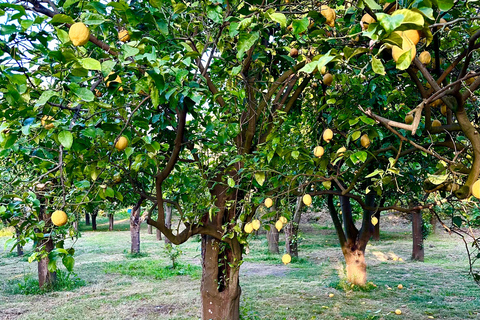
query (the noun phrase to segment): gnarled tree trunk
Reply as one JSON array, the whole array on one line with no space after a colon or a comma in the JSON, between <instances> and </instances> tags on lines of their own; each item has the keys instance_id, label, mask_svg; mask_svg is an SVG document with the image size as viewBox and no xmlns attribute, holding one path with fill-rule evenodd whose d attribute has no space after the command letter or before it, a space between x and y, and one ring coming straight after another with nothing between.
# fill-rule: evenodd
<instances>
[{"instance_id":1,"label":"gnarled tree trunk","mask_svg":"<svg viewBox=\"0 0 480 320\"><path fill-rule=\"evenodd\" d=\"M108 214L109 224L109 231L113 231L114 227L114 215L112 214Z\"/></svg>"},{"instance_id":2,"label":"gnarled tree trunk","mask_svg":"<svg viewBox=\"0 0 480 320\"><path fill-rule=\"evenodd\" d=\"M286 225L284 229L286 241L285 240L286 251L290 256L294 257L298 257L298 236L299 222L300 224L302 210L304 205L301 196L298 196L296 203L295 212L292 220Z\"/></svg>"},{"instance_id":3,"label":"gnarled tree trunk","mask_svg":"<svg viewBox=\"0 0 480 320\"><path fill-rule=\"evenodd\" d=\"M423 223L422 218L422 214L420 210L413 210L412 213L412 229L413 241L412 260L424 262L424 253L423 238L422 227Z\"/></svg>"},{"instance_id":4,"label":"gnarled tree trunk","mask_svg":"<svg viewBox=\"0 0 480 320\"><path fill-rule=\"evenodd\" d=\"M269 252L271 253L278 254L279 252L279 233L273 224L267 232L267 236Z\"/></svg>"},{"instance_id":5,"label":"gnarled tree trunk","mask_svg":"<svg viewBox=\"0 0 480 320\"><path fill-rule=\"evenodd\" d=\"M231 268L228 262L232 262L236 259L241 259L239 251L240 247L238 243L234 243L238 250L231 250L228 246L222 249L219 241L207 235L202 235L202 276L201 287L202 309L202 320L210 319L215 320L239 320L239 310L241 289L239 285L239 268Z\"/></svg>"}]
</instances>

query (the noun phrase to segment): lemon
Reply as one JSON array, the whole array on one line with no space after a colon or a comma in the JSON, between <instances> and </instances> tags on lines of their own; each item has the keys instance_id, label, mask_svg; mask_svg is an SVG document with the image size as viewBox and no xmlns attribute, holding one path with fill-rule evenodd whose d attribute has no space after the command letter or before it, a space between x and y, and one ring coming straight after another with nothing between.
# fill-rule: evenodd
<instances>
[{"instance_id":1,"label":"lemon","mask_svg":"<svg viewBox=\"0 0 480 320\"><path fill-rule=\"evenodd\" d=\"M326 73L323 78L323 82L326 86L330 86L331 85L333 81L333 77L330 73Z\"/></svg>"},{"instance_id":2,"label":"lemon","mask_svg":"<svg viewBox=\"0 0 480 320\"><path fill-rule=\"evenodd\" d=\"M396 309L395 312L395 314L400 315L402 314L402 311L400 309Z\"/></svg>"},{"instance_id":3,"label":"lemon","mask_svg":"<svg viewBox=\"0 0 480 320\"><path fill-rule=\"evenodd\" d=\"M322 5L321 8L321 12L322 16L324 16L326 20L326 24L330 26L330 27L334 27L335 23L336 15L335 10L331 9L330 7L326 5Z\"/></svg>"},{"instance_id":4,"label":"lemon","mask_svg":"<svg viewBox=\"0 0 480 320\"><path fill-rule=\"evenodd\" d=\"M106 84L107 87L110 87L111 83L116 83L121 84L122 82L122 81L119 75L118 74L114 81L108 81L107 80L110 76L110 75L114 74L114 72L110 72L108 76L103 80L108 82ZM120 86L119 91L123 91L123 88L121 87Z\"/></svg>"},{"instance_id":5,"label":"lemon","mask_svg":"<svg viewBox=\"0 0 480 320\"><path fill-rule=\"evenodd\" d=\"M446 116L447 112L447 107L444 103L443 105L442 103L441 110L442 115Z\"/></svg>"},{"instance_id":6,"label":"lemon","mask_svg":"<svg viewBox=\"0 0 480 320\"><path fill-rule=\"evenodd\" d=\"M294 58L298 56L299 52L298 53L298 49L294 48L293 47L290 51L290 56Z\"/></svg>"},{"instance_id":7,"label":"lemon","mask_svg":"<svg viewBox=\"0 0 480 320\"><path fill-rule=\"evenodd\" d=\"M394 32L402 37L402 38L405 37L412 41L414 45L417 45L420 40L421 36L420 32L417 30L406 30L404 31L396 31Z\"/></svg>"},{"instance_id":8,"label":"lemon","mask_svg":"<svg viewBox=\"0 0 480 320\"><path fill-rule=\"evenodd\" d=\"M254 219L251 223L254 230L259 230L259 229L261 225L261 224L260 220L256 219Z\"/></svg>"},{"instance_id":9,"label":"lemon","mask_svg":"<svg viewBox=\"0 0 480 320\"><path fill-rule=\"evenodd\" d=\"M424 51L419 55L419 59L421 63L426 65L430 64L431 60L431 56L429 52L428 51Z\"/></svg>"},{"instance_id":10,"label":"lemon","mask_svg":"<svg viewBox=\"0 0 480 320\"><path fill-rule=\"evenodd\" d=\"M128 141L126 137L122 136L121 136L118 140L115 145L115 148L120 151L123 151L128 145Z\"/></svg>"},{"instance_id":11,"label":"lemon","mask_svg":"<svg viewBox=\"0 0 480 320\"><path fill-rule=\"evenodd\" d=\"M371 220L372 225L374 226L378 224L378 218L374 217L372 217Z\"/></svg>"},{"instance_id":12,"label":"lemon","mask_svg":"<svg viewBox=\"0 0 480 320\"><path fill-rule=\"evenodd\" d=\"M69 37L72 42L74 46L81 46L86 44L89 40L90 32L88 28L85 24L84 24L80 22L79 23L75 23L70 27L69 32Z\"/></svg>"},{"instance_id":13,"label":"lemon","mask_svg":"<svg viewBox=\"0 0 480 320\"><path fill-rule=\"evenodd\" d=\"M337 150L337 156L339 157L343 156L345 151L347 150L346 147L343 146Z\"/></svg>"},{"instance_id":14,"label":"lemon","mask_svg":"<svg viewBox=\"0 0 480 320\"><path fill-rule=\"evenodd\" d=\"M281 220L278 220L275 224L275 228L279 231L283 228L283 224Z\"/></svg>"},{"instance_id":15,"label":"lemon","mask_svg":"<svg viewBox=\"0 0 480 320\"><path fill-rule=\"evenodd\" d=\"M62 226L66 224L68 220L68 216L67 215L64 211L60 210L55 210L57 211L54 211L51 217L51 220L54 225L58 226Z\"/></svg>"},{"instance_id":16,"label":"lemon","mask_svg":"<svg viewBox=\"0 0 480 320\"><path fill-rule=\"evenodd\" d=\"M285 265L290 263L291 261L291 256L288 254L284 254L282 257L282 261Z\"/></svg>"},{"instance_id":17,"label":"lemon","mask_svg":"<svg viewBox=\"0 0 480 320\"><path fill-rule=\"evenodd\" d=\"M324 75L328 72L327 71L326 66L323 66L320 71L321 74Z\"/></svg>"},{"instance_id":18,"label":"lemon","mask_svg":"<svg viewBox=\"0 0 480 320\"><path fill-rule=\"evenodd\" d=\"M413 61L415 57L416 53L416 49L415 45L408 37L404 36L402 36L403 41L402 42L402 48L395 46L392 47L392 56L395 62L399 61L400 56L409 51L410 51L411 61Z\"/></svg>"},{"instance_id":19,"label":"lemon","mask_svg":"<svg viewBox=\"0 0 480 320\"><path fill-rule=\"evenodd\" d=\"M333 138L333 131L330 129L326 129L323 134L323 138L328 144Z\"/></svg>"},{"instance_id":20,"label":"lemon","mask_svg":"<svg viewBox=\"0 0 480 320\"><path fill-rule=\"evenodd\" d=\"M122 30L118 33L118 39L123 42L126 42L130 40L130 36L127 30L124 29Z\"/></svg>"},{"instance_id":21,"label":"lemon","mask_svg":"<svg viewBox=\"0 0 480 320\"><path fill-rule=\"evenodd\" d=\"M244 230L247 234L248 232L248 234L253 232L253 227L251 223L247 223L246 225L245 223Z\"/></svg>"},{"instance_id":22,"label":"lemon","mask_svg":"<svg viewBox=\"0 0 480 320\"><path fill-rule=\"evenodd\" d=\"M273 200L270 198L266 198L264 202L265 206L268 208L272 207L273 203Z\"/></svg>"},{"instance_id":23,"label":"lemon","mask_svg":"<svg viewBox=\"0 0 480 320\"><path fill-rule=\"evenodd\" d=\"M472 185L471 190L473 196L480 199L480 179L479 179Z\"/></svg>"},{"instance_id":24,"label":"lemon","mask_svg":"<svg viewBox=\"0 0 480 320\"><path fill-rule=\"evenodd\" d=\"M440 121L436 119L432 122L432 127L438 127L442 125Z\"/></svg>"},{"instance_id":25,"label":"lemon","mask_svg":"<svg viewBox=\"0 0 480 320\"><path fill-rule=\"evenodd\" d=\"M364 148L368 148L370 146L370 142L371 143L369 138L367 134L363 134L365 135L362 135L361 140L361 144Z\"/></svg>"},{"instance_id":26,"label":"lemon","mask_svg":"<svg viewBox=\"0 0 480 320\"><path fill-rule=\"evenodd\" d=\"M319 158L323 156L324 152L324 148L322 146L318 146L314 148L314 156Z\"/></svg>"},{"instance_id":27,"label":"lemon","mask_svg":"<svg viewBox=\"0 0 480 320\"><path fill-rule=\"evenodd\" d=\"M288 222L287 218L283 216L282 215L279 219L283 224L287 224Z\"/></svg>"},{"instance_id":28,"label":"lemon","mask_svg":"<svg viewBox=\"0 0 480 320\"><path fill-rule=\"evenodd\" d=\"M54 123L50 123L55 120L52 116L50 116L44 115L41 119L41 123L43 127L47 130L54 128Z\"/></svg>"},{"instance_id":29,"label":"lemon","mask_svg":"<svg viewBox=\"0 0 480 320\"><path fill-rule=\"evenodd\" d=\"M400 284L396 287L399 289L403 289L403 285L401 284Z\"/></svg>"},{"instance_id":30,"label":"lemon","mask_svg":"<svg viewBox=\"0 0 480 320\"><path fill-rule=\"evenodd\" d=\"M367 13L361 18L362 26L362 30L367 30L370 23L373 23L377 21L371 16Z\"/></svg>"},{"instance_id":31,"label":"lemon","mask_svg":"<svg viewBox=\"0 0 480 320\"><path fill-rule=\"evenodd\" d=\"M312 202L312 198L309 194L305 194L302 199L304 204L307 206L310 206Z\"/></svg>"},{"instance_id":32,"label":"lemon","mask_svg":"<svg viewBox=\"0 0 480 320\"><path fill-rule=\"evenodd\" d=\"M413 122L414 118L413 115L409 114L407 115L406 115L405 119L405 123L408 124L414 123Z\"/></svg>"},{"instance_id":33,"label":"lemon","mask_svg":"<svg viewBox=\"0 0 480 320\"><path fill-rule=\"evenodd\" d=\"M323 181L322 184L325 188L325 189L329 190L331 187L331 181L329 180L325 181Z\"/></svg>"},{"instance_id":34,"label":"lemon","mask_svg":"<svg viewBox=\"0 0 480 320\"><path fill-rule=\"evenodd\" d=\"M334 295L335 294L331 293L328 295L330 298L334 297Z\"/></svg>"}]
</instances>

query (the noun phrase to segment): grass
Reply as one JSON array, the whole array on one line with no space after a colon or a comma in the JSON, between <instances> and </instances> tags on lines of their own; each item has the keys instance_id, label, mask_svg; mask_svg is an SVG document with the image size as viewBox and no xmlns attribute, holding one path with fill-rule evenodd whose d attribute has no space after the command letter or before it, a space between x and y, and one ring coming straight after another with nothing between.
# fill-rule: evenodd
<instances>
[{"instance_id":1,"label":"grass","mask_svg":"<svg viewBox=\"0 0 480 320\"><path fill-rule=\"evenodd\" d=\"M467 274L467 261L461 240L439 230L425 241L425 263L410 261L411 245L410 226L402 224L381 232L382 241L372 242L367 246L368 281L373 282L366 289L348 286L339 276L343 271L343 257L336 241L335 231L331 228L318 225L301 225L303 239L300 245L300 256L285 267L280 261L284 250L284 234L280 235L280 255L268 253L264 233L252 238L244 263L241 268L240 283L242 287L241 306L241 318L245 320L268 319L422 319L459 319L479 319L480 289ZM200 315L200 263L201 253L198 238L181 245L182 254L178 259L179 266L173 270L162 240L157 242L155 235L146 234L146 225L142 225L141 244L141 255L129 256L130 236L127 222L117 219L114 232L108 232L108 218L98 218L99 230L94 232L82 223L82 236L75 245L76 253L75 271L86 285L66 287L65 291L44 293L40 299L38 295L20 295L8 290L12 283L23 283L25 287L33 288L36 266L6 251L0 252L0 290L0 315L17 319L44 319L47 313L51 319L198 319ZM0 250L8 238L3 236L0 240ZM402 310L402 316L394 315L395 308ZM404 261L394 261L392 257L401 257ZM396 288L401 283L404 289ZM28 245L24 250L31 251Z\"/></svg>"}]
</instances>

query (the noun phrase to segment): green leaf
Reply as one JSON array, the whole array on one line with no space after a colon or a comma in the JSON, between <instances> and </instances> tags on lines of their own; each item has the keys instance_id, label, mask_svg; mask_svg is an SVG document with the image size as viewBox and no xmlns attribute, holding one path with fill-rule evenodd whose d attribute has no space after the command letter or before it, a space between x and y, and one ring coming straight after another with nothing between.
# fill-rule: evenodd
<instances>
[{"instance_id":1,"label":"green leaf","mask_svg":"<svg viewBox=\"0 0 480 320\"><path fill-rule=\"evenodd\" d=\"M66 0L64 4L63 3L63 8L66 9L72 5L80 1L78 0Z\"/></svg>"},{"instance_id":2,"label":"green leaf","mask_svg":"<svg viewBox=\"0 0 480 320\"><path fill-rule=\"evenodd\" d=\"M428 178L428 179L432 184L437 185L439 185L446 181L448 177L448 174L444 175L430 175L429 173Z\"/></svg>"},{"instance_id":3,"label":"green leaf","mask_svg":"<svg viewBox=\"0 0 480 320\"><path fill-rule=\"evenodd\" d=\"M75 261L73 257L69 255L68 256L64 256L62 259L62 262L66 269L71 272L73 269Z\"/></svg>"},{"instance_id":4,"label":"green leaf","mask_svg":"<svg viewBox=\"0 0 480 320\"><path fill-rule=\"evenodd\" d=\"M447 11L451 9L454 5L454 1L452 0L434 0L436 3L438 7L441 11Z\"/></svg>"},{"instance_id":5,"label":"green leaf","mask_svg":"<svg viewBox=\"0 0 480 320\"><path fill-rule=\"evenodd\" d=\"M123 54L124 58L137 55L140 51L139 49L133 47L126 44L124 44L123 46L122 44Z\"/></svg>"},{"instance_id":6,"label":"green leaf","mask_svg":"<svg viewBox=\"0 0 480 320\"><path fill-rule=\"evenodd\" d=\"M370 9L375 10L381 10L382 8L381 6L377 4L374 0L363 0L364 2Z\"/></svg>"},{"instance_id":7,"label":"green leaf","mask_svg":"<svg viewBox=\"0 0 480 320\"><path fill-rule=\"evenodd\" d=\"M381 75L385 75L386 74L385 69L380 59L375 58L377 57L372 57L372 68L374 72Z\"/></svg>"},{"instance_id":8,"label":"green leaf","mask_svg":"<svg viewBox=\"0 0 480 320\"><path fill-rule=\"evenodd\" d=\"M115 192L114 191L111 187L107 187L106 191L105 189L105 194L109 197L113 197L115 196Z\"/></svg>"},{"instance_id":9,"label":"green leaf","mask_svg":"<svg viewBox=\"0 0 480 320\"><path fill-rule=\"evenodd\" d=\"M294 158L296 160L297 160L300 154L300 152L298 151L292 151L291 155L293 159Z\"/></svg>"},{"instance_id":10,"label":"green leaf","mask_svg":"<svg viewBox=\"0 0 480 320\"><path fill-rule=\"evenodd\" d=\"M298 20L294 20L292 23L293 29L293 33L297 35L302 33L306 31L307 30L310 23L309 18L307 17L302 18L304 19Z\"/></svg>"},{"instance_id":11,"label":"green leaf","mask_svg":"<svg viewBox=\"0 0 480 320\"><path fill-rule=\"evenodd\" d=\"M387 34L392 32L401 25L401 24L403 20L403 16L401 15L391 16L387 14L383 13L377 13L376 15L378 21L382 27L383 27Z\"/></svg>"},{"instance_id":12,"label":"green leaf","mask_svg":"<svg viewBox=\"0 0 480 320\"><path fill-rule=\"evenodd\" d=\"M254 176L255 176L255 179L260 186L263 186L265 179L265 173L263 172L256 172Z\"/></svg>"},{"instance_id":13,"label":"green leaf","mask_svg":"<svg viewBox=\"0 0 480 320\"><path fill-rule=\"evenodd\" d=\"M56 29L58 39L64 44L71 40L70 39L68 33L64 30L60 28L55 27L55 31Z\"/></svg>"},{"instance_id":14,"label":"green leaf","mask_svg":"<svg viewBox=\"0 0 480 320\"><path fill-rule=\"evenodd\" d=\"M366 178L370 178L375 176L379 174L382 175L383 175L384 171L380 169L376 169L376 170L365 177Z\"/></svg>"},{"instance_id":15,"label":"green leaf","mask_svg":"<svg viewBox=\"0 0 480 320\"><path fill-rule=\"evenodd\" d=\"M245 52L249 50L259 38L259 34L258 32L250 33L242 32L239 37L237 48L238 52L237 53L237 59L241 59L244 53Z\"/></svg>"},{"instance_id":16,"label":"green leaf","mask_svg":"<svg viewBox=\"0 0 480 320\"><path fill-rule=\"evenodd\" d=\"M54 96L58 96L58 92L57 94L56 92L51 90L48 90L43 92L37 101L38 102L34 105L37 106L42 106L46 104L50 98Z\"/></svg>"},{"instance_id":17,"label":"green leaf","mask_svg":"<svg viewBox=\"0 0 480 320\"><path fill-rule=\"evenodd\" d=\"M455 216L455 218L454 216L452 220L453 224L454 224L458 227L462 227L461 226L463 222L463 219L459 216Z\"/></svg>"},{"instance_id":18,"label":"green leaf","mask_svg":"<svg viewBox=\"0 0 480 320\"><path fill-rule=\"evenodd\" d=\"M101 64L98 60L91 58L84 58L79 60L83 68L90 70L96 70L100 71L101 69Z\"/></svg>"},{"instance_id":19,"label":"green leaf","mask_svg":"<svg viewBox=\"0 0 480 320\"><path fill-rule=\"evenodd\" d=\"M361 131L355 131L351 136L352 141L356 141L359 137L360 138L361 135ZM358 122L358 118L357 120L356 118L357 121L354 123Z\"/></svg>"},{"instance_id":20,"label":"green leaf","mask_svg":"<svg viewBox=\"0 0 480 320\"><path fill-rule=\"evenodd\" d=\"M285 15L281 13L272 13L268 15L271 20L276 22L279 23L281 28L285 28L287 23L287 19Z\"/></svg>"},{"instance_id":21,"label":"green leaf","mask_svg":"<svg viewBox=\"0 0 480 320\"><path fill-rule=\"evenodd\" d=\"M235 186L235 182L230 176L227 181L228 186L232 188Z\"/></svg>"},{"instance_id":22,"label":"green leaf","mask_svg":"<svg viewBox=\"0 0 480 320\"><path fill-rule=\"evenodd\" d=\"M76 22L70 16L63 14L55 14L50 22L50 23L55 25L56 24L62 24L64 23L73 24Z\"/></svg>"},{"instance_id":23,"label":"green leaf","mask_svg":"<svg viewBox=\"0 0 480 320\"><path fill-rule=\"evenodd\" d=\"M93 92L86 88L81 87L76 83L71 83L69 86L69 87L76 96L83 100L87 102L90 102L94 100L94 96Z\"/></svg>"},{"instance_id":24,"label":"green leaf","mask_svg":"<svg viewBox=\"0 0 480 320\"><path fill-rule=\"evenodd\" d=\"M396 68L400 70L406 70L410 65L412 61L411 52L411 50L408 50L402 54L398 59L396 63Z\"/></svg>"},{"instance_id":25,"label":"green leaf","mask_svg":"<svg viewBox=\"0 0 480 320\"><path fill-rule=\"evenodd\" d=\"M73 136L71 132L67 131L63 131L58 134L58 139L59 141L66 150L70 149L73 143Z\"/></svg>"},{"instance_id":26,"label":"green leaf","mask_svg":"<svg viewBox=\"0 0 480 320\"><path fill-rule=\"evenodd\" d=\"M391 14L392 18L398 15L403 15L403 19L401 24L402 28L400 29L405 30L406 30L410 28L416 28L423 27L424 25L424 19L422 14L418 12L412 10L406 9L400 9L395 11Z\"/></svg>"},{"instance_id":27,"label":"green leaf","mask_svg":"<svg viewBox=\"0 0 480 320\"><path fill-rule=\"evenodd\" d=\"M83 22L88 25L99 25L105 22L106 21L104 17L102 15L96 14L89 14L85 20Z\"/></svg>"},{"instance_id":28,"label":"green leaf","mask_svg":"<svg viewBox=\"0 0 480 320\"><path fill-rule=\"evenodd\" d=\"M361 162L363 162L362 163L366 161L368 155L366 151L358 151L350 156L350 158L354 163Z\"/></svg>"}]
</instances>

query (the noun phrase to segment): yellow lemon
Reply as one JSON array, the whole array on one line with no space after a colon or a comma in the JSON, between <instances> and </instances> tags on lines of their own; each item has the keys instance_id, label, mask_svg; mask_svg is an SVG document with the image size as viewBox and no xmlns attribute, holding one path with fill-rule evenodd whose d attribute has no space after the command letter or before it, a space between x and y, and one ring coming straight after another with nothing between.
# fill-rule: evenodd
<instances>
[{"instance_id":1,"label":"yellow lemon","mask_svg":"<svg viewBox=\"0 0 480 320\"><path fill-rule=\"evenodd\" d=\"M90 32L88 28L85 24L84 24L80 22L79 23L75 23L70 27L69 32L69 37L72 42L74 46L81 46L85 44L89 41Z\"/></svg>"},{"instance_id":2,"label":"yellow lemon","mask_svg":"<svg viewBox=\"0 0 480 320\"><path fill-rule=\"evenodd\" d=\"M396 309L395 312L395 314L400 315L402 314L402 311L400 309Z\"/></svg>"},{"instance_id":3,"label":"yellow lemon","mask_svg":"<svg viewBox=\"0 0 480 320\"><path fill-rule=\"evenodd\" d=\"M254 219L251 223L254 230L259 230L259 229L261 225L261 224L260 220L256 219Z\"/></svg>"},{"instance_id":4,"label":"yellow lemon","mask_svg":"<svg viewBox=\"0 0 480 320\"><path fill-rule=\"evenodd\" d=\"M395 46L392 47L392 56L395 62L397 62L402 55L407 52L410 51L411 61L413 61L415 57L416 53L416 48L413 42L408 38L404 36L403 37L402 48Z\"/></svg>"},{"instance_id":5,"label":"yellow lemon","mask_svg":"<svg viewBox=\"0 0 480 320\"><path fill-rule=\"evenodd\" d=\"M294 58L298 56L299 52L298 53L298 49L294 48L293 47L290 51L290 56Z\"/></svg>"},{"instance_id":6,"label":"yellow lemon","mask_svg":"<svg viewBox=\"0 0 480 320\"><path fill-rule=\"evenodd\" d=\"M264 202L265 206L268 208L272 207L273 203L273 200L270 198L266 198Z\"/></svg>"},{"instance_id":7,"label":"yellow lemon","mask_svg":"<svg viewBox=\"0 0 480 320\"><path fill-rule=\"evenodd\" d=\"M327 181L323 181L322 184L328 191L331 187L331 181L329 180Z\"/></svg>"},{"instance_id":8,"label":"yellow lemon","mask_svg":"<svg viewBox=\"0 0 480 320\"><path fill-rule=\"evenodd\" d=\"M472 194L475 197L480 199L480 179L478 180L473 184L471 188Z\"/></svg>"},{"instance_id":9,"label":"yellow lemon","mask_svg":"<svg viewBox=\"0 0 480 320\"><path fill-rule=\"evenodd\" d=\"M309 194L305 194L303 197L303 202L306 206L310 206L312 202L312 198Z\"/></svg>"},{"instance_id":10,"label":"yellow lemon","mask_svg":"<svg viewBox=\"0 0 480 320\"><path fill-rule=\"evenodd\" d=\"M288 221L286 217L282 216L278 219L284 224L287 224Z\"/></svg>"},{"instance_id":11,"label":"yellow lemon","mask_svg":"<svg viewBox=\"0 0 480 320\"><path fill-rule=\"evenodd\" d=\"M54 123L50 123L55 120L52 116L50 116L44 115L41 119L41 123L44 128L48 130L49 130L55 127Z\"/></svg>"},{"instance_id":12,"label":"yellow lemon","mask_svg":"<svg viewBox=\"0 0 480 320\"><path fill-rule=\"evenodd\" d=\"M413 122L414 118L412 114L407 114L409 115L406 115L405 119L405 123L408 124L414 123Z\"/></svg>"},{"instance_id":13,"label":"yellow lemon","mask_svg":"<svg viewBox=\"0 0 480 320\"><path fill-rule=\"evenodd\" d=\"M248 234L253 232L253 227L251 223L247 223L246 225L245 223L244 230L247 234L248 232Z\"/></svg>"},{"instance_id":14,"label":"yellow lemon","mask_svg":"<svg viewBox=\"0 0 480 320\"><path fill-rule=\"evenodd\" d=\"M378 224L378 218L374 217L372 217L371 220L372 225L374 226Z\"/></svg>"},{"instance_id":15,"label":"yellow lemon","mask_svg":"<svg viewBox=\"0 0 480 320\"><path fill-rule=\"evenodd\" d=\"M336 15L335 10L332 9L326 5L322 5L321 8L321 12L322 16L324 16L326 20L326 24L330 26L330 27L334 27L335 23Z\"/></svg>"},{"instance_id":16,"label":"yellow lemon","mask_svg":"<svg viewBox=\"0 0 480 320\"><path fill-rule=\"evenodd\" d=\"M337 150L337 154L339 158L340 157L344 155L344 153L347 149L343 146Z\"/></svg>"},{"instance_id":17,"label":"yellow lemon","mask_svg":"<svg viewBox=\"0 0 480 320\"><path fill-rule=\"evenodd\" d=\"M122 30L118 33L118 39L123 42L126 42L130 40L130 36L127 30L124 29Z\"/></svg>"},{"instance_id":18,"label":"yellow lemon","mask_svg":"<svg viewBox=\"0 0 480 320\"><path fill-rule=\"evenodd\" d=\"M334 295L335 294L331 293L328 295L330 298L334 297Z\"/></svg>"},{"instance_id":19,"label":"yellow lemon","mask_svg":"<svg viewBox=\"0 0 480 320\"><path fill-rule=\"evenodd\" d=\"M281 220L278 220L275 224L275 228L279 231L283 228L283 224Z\"/></svg>"},{"instance_id":20,"label":"yellow lemon","mask_svg":"<svg viewBox=\"0 0 480 320\"><path fill-rule=\"evenodd\" d=\"M288 254L284 254L282 257L282 261L285 265L290 263L291 261L291 256Z\"/></svg>"},{"instance_id":21,"label":"yellow lemon","mask_svg":"<svg viewBox=\"0 0 480 320\"><path fill-rule=\"evenodd\" d=\"M396 31L394 32L402 37L406 37L411 41L412 41L414 45L417 45L420 40L421 36L420 31L418 30L407 30L403 31Z\"/></svg>"},{"instance_id":22,"label":"yellow lemon","mask_svg":"<svg viewBox=\"0 0 480 320\"><path fill-rule=\"evenodd\" d=\"M370 146L370 142L371 143L369 138L367 134L363 134L365 135L362 135L361 140L361 144L364 148L368 148Z\"/></svg>"},{"instance_id":23,"label":"yellow lemon","mask_svg":"<svg viewBox=\"0 0 480 320\"><path fill-rule=\"evenodd\" d=\"M367 30L370 23L374 23L376 20L371 16L367 13L361 18L362 26L362 30Z\"/></svg>"},{"instance_id":24,"label":"yellow lemon","mask_svg":"<svg viewBox=\"0 0 480 320\"><path fill-rule=\"evenodd\" d=\"M66 224L68 220L68 216L67 215L64 211L60 210L55 210L57 211L54 211L51 217L51 220L54 225L58 226L62 226Z\"/></svg>"},{"instance_id":25,"label":"yellow lemon","mask_svg":"<svg viewBox=\"0 0 480 320\"><path fill-rule=\"evenodd\" d=\"M333 131L330 129L326 129L323 134L323 138L328 144L333 138Z\"/></svg>"},{"instance_id":26,"label":"yellow lemon","mask_svg":"<svg viewBox=\"0 0 480 320\"><path fill-rule=\"evenodd\" d=\"M323 82L326 86L330 86L331 85L333 81L333 77L330 73L326 73L323 78Z\"/></svg>"},{"instance_id":27,"label":"yellow lemon","mask_svg":"<svg viewBox=\"0 0 480 320\"><path fill-rule=\"evenodd\" d=\"M419 59L421 63L426 65L430 64L431 60L431 56L429 52L428 51L424 51L419 55Z\"/></svg>"},{"instance_id":28,"label":"yellow lemon","mask_svg":"<svg viewBox=\"0 0 480 320\"><path fill-rule=\"evenodd\" d=\"M443 105L442 103L441 110L442 115L446 116L447 112L447 107L444 103Z\"/></svg>"},{"instance_id":29,"label":"yellow lemon","mask_svg":"<svg viewBox=\"0 0 480 320\"><path fill-rule=\"evenodd\" d=\"M432 127L438 127L442 125L440 121L436 119L432 122Z\"/></svg>"},{"instance_id":30,"label":"yellow lemon","mask_svg":"<svg viewBox=\"0 0 480 320\"><path fill-rule=\"evenodd\" d=\"M123 151L128 145L128 141L126 137L122 136L121 136L118 140L115 145L115 148L120 151Z\"/></svg>"},{"instance_id":31,"label":"yellow lemon","mask_svg":"<svg viewBox=\"0 0 480 320\"><path fill-rule=\"evenodd\" d=\"M319 158L323 156L324 152L324 148L322 146L318 146L314 148L314 156Z\"/></svg>"},{"instance_id":32,"label":"yellow lemon","mask_svg":"<svg viewBox=\"0 0 480 320\"><path fill-rule=\"evenodd\" d=\"M401 284L400 284L396 287L399 289L403 289L403 285Z\"/></svg>"}]
</instances>

